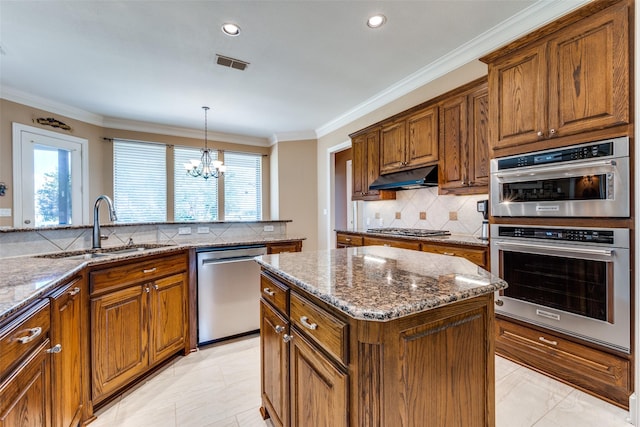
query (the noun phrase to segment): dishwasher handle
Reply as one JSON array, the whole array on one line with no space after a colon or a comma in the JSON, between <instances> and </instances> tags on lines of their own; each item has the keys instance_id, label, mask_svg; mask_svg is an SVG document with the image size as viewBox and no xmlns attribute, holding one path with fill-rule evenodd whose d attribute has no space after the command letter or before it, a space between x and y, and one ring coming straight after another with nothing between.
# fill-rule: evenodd
<instances>
[{"instance_id":1,"label":"dishwasher handle","mask_svg":"<svg viewBox=\"0 0 640 427\"><path fill-rule=\"evenodd\" d=\"M202 259L202 265L205 266L211 264L224 264L240 262L249 260L253 260L256 256L240 256L236 257L225 258L213 259Z\"/></svg>"}]
</instances>

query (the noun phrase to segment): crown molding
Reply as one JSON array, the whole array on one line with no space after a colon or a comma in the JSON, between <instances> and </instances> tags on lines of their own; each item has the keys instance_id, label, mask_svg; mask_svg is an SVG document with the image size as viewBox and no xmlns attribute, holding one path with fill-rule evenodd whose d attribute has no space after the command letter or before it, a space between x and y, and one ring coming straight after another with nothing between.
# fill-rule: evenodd
<instances>
[{"instance_id":1,"label":"crown molding","mask_svg":"<svg viewBox=\"0 0 640 427\"><path fill-rule=\"evenodd\" d=\"M271 138L269 138L269 145L271 146L279 142L293 141L314 140L318 138L316 131L309 130L311 131L306 131L286 132L273 134Z\"/></svg>"},{"instance_id":2,"label":"crown molding","mask_svg":"<svg viewBox=\"0 0 640 427\"><path fill-rule=\"evenodd\" d=\"M539 0L539 1L447 54L398 82L315 130L318 139L330 133L423 86L445 75L526 34L591 1L587 0L560 1L556 0Z\"/></svg>"}]
</instances>

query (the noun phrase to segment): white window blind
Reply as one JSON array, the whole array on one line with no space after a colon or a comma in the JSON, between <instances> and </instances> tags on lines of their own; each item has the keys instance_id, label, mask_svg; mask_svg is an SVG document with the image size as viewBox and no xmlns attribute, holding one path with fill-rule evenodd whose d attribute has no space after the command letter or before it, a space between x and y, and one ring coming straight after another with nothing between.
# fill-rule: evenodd
<instances>
[{"instance_id":1,"label":"white window blind","mask_svg":"<svg viewBox=\"0 0 640 427\"><path fill-rule=\"evenodd\" d=\"M262 172L261 168L262 162L262 155L256 154L225 152L224 159L224 163L227 167L224 177L225 201L225 220L262 220Z\"/></svg>"},{"instance_id":2,"label":"white window blind","mask_svg":"<svg viewBox=\"0 0 640 427\"><path fill-rule=\"evenodd\" d=\"M167 190L166 179L166 149L165 145L114 140L114 202L119 223L140 222L163 222L167 220L166 205Z\"/></svg>"},{"instance_id":3,"label":"white window blind","mask_svg":"<svg viewBox=\"0 0 640 427\"><path fill-rule=\"evenodd\" d=\"M210 178L206 180L201 177L193 177L187 174L184 164L196 159L200 159L202 154L200 150L195 148L181 147L174 147L174 221L214 221L218 219L218 179ZM217 151L211 152L213 161L217 159Z\"/></svg>"}]
</instances>

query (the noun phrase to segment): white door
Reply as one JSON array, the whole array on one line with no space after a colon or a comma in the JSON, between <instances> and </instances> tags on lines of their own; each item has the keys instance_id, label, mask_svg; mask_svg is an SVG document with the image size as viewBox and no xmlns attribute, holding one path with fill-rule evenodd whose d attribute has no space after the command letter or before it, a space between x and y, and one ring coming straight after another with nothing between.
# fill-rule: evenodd
<instances>
[{"instance_id":1,"label":"white door","mask_svg":"<svg viewBox=\"0 0 640 427\"><path fill-rule=\"evenodd\" d=\"M40 227L60 225L80 225L87 222L88 195L83 196L83 185L87 189L87 140L14 123L13 128L13 170L15 191L14 196L14 227Z\"/></svg>"}]
</instances>

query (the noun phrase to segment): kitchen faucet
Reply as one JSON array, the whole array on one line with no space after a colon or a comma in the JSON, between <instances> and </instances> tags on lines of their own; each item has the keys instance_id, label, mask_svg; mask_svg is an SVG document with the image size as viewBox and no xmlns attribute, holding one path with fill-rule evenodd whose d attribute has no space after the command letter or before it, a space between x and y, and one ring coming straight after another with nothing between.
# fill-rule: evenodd
<instances>
[{"instance_id":1,"label":"kitchen faucet","mask_svg":"<svg viewBox=\"0 0 640 427\"><path fill-rule=\"evenodd\" d=\"M113 204L111 200L108 196L104 195L99 195L95 202L94 209L93 236L93 240L92 249L101 249L101 239L104 237L100 235L99 213L99 209L100 201L103 200L107 203L109 210L109 216L111 221L117 221L117 216Z\"/></svg>"}]
</instances>

